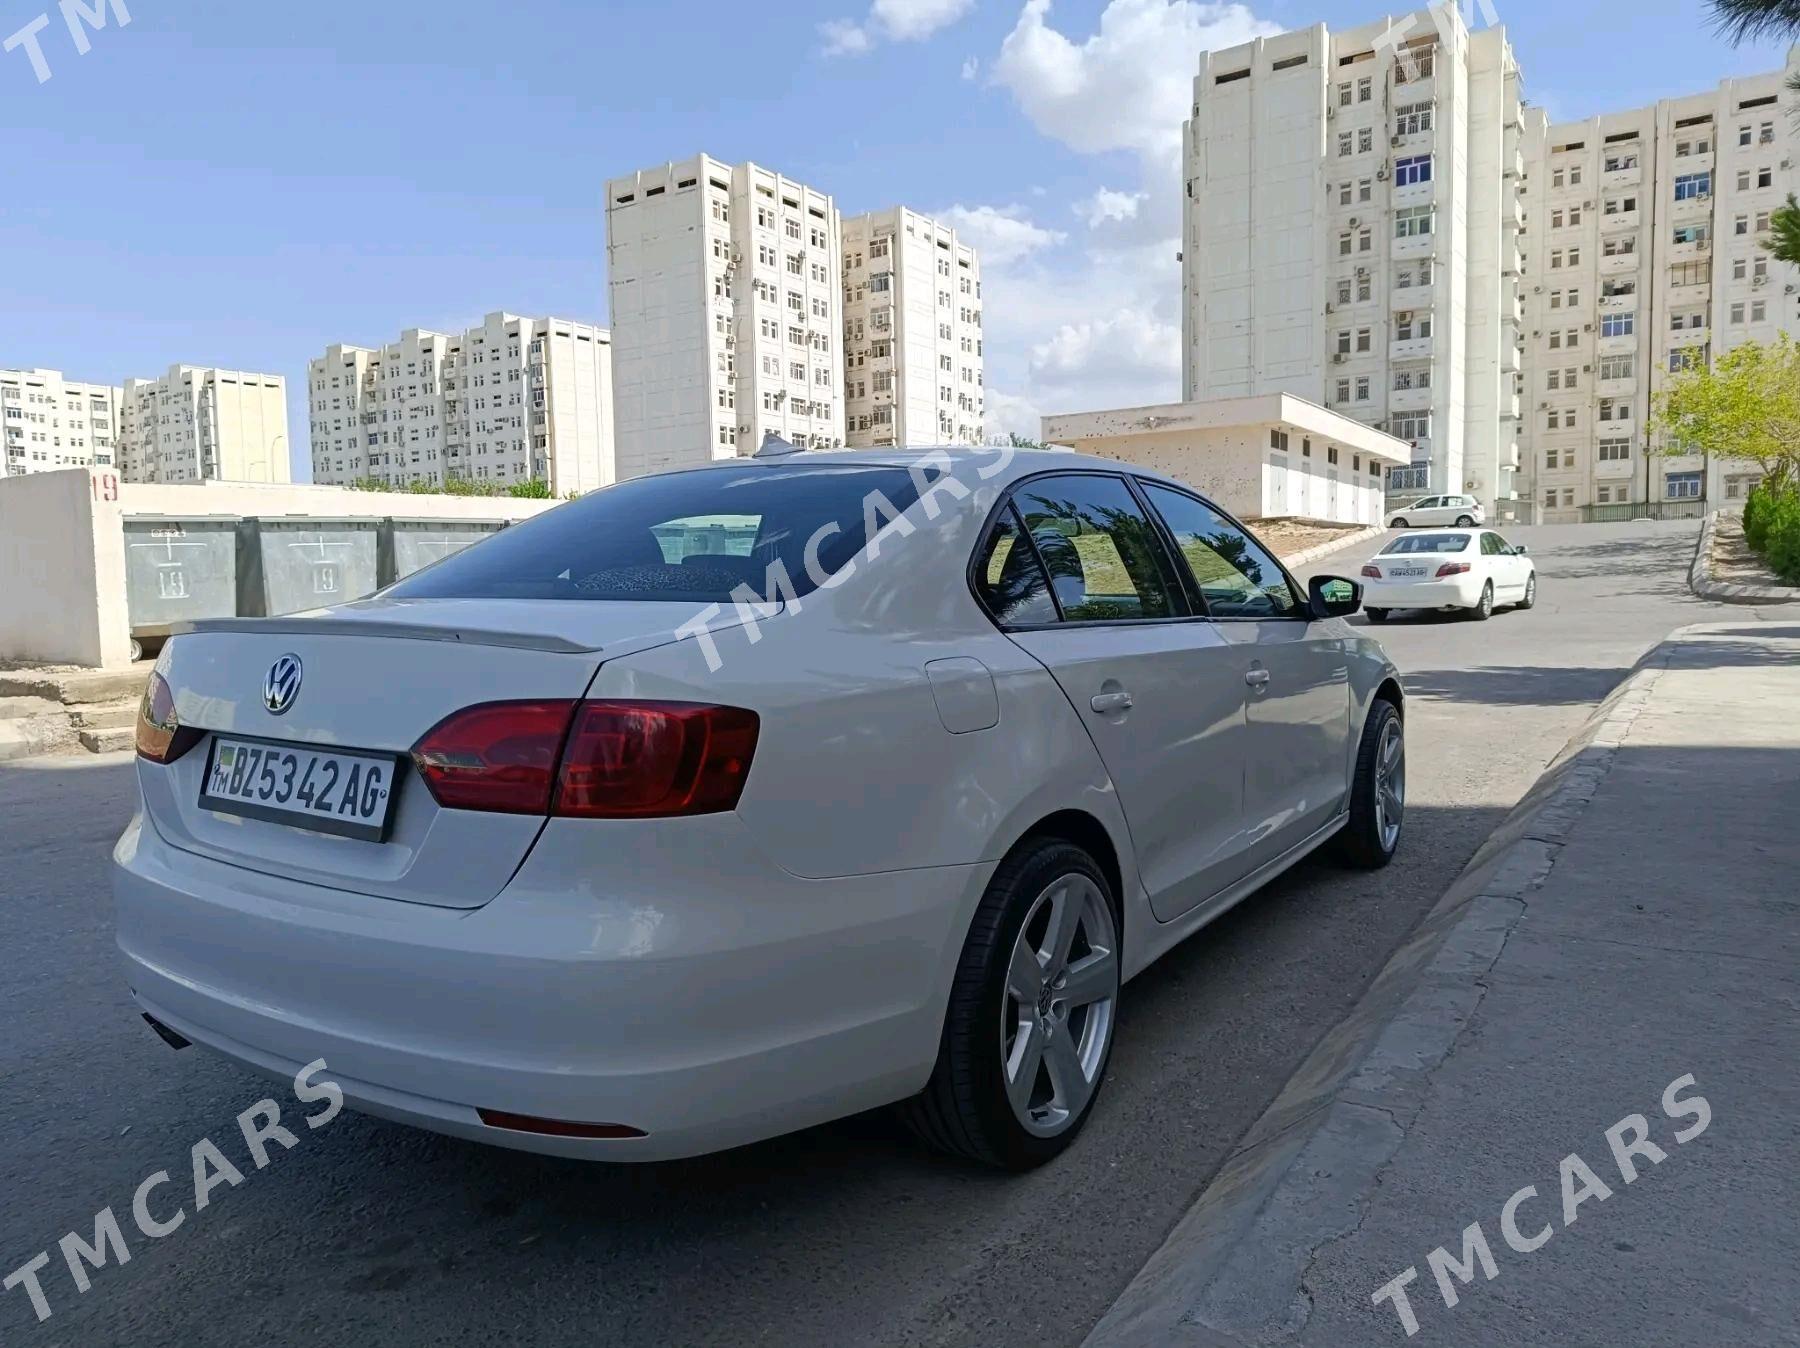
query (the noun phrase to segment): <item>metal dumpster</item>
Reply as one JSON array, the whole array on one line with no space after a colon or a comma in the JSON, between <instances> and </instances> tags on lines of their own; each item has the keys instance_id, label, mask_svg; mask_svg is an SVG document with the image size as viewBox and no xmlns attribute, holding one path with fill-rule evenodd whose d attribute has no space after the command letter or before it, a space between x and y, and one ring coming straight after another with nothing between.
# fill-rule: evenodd
<instances>
[{"instance_id":1,"label":"metal dumpster","mask_svg":"<svg viewBox=\"0 0 1800 1348\"><path fill-rule=\"evenodd\" d=\"M505 528L508 521L498 519L447 520L396 517L382 522L378 573L383 586L390 584Z\"/></svg>"},{"instance_id":2,"label":"metal dumpster","mask_svg":"<svg viewBox=\"0 0 1800 1348\"><path fill-rule=\"evenodd\" d=\"M369 595L378 588L377 550L378 520L287 517L264 517L243 519L238 526L238 613L242 616L273 616L348 602Z\"/></svg>"},{"instance_id":3,"label":"metal dumpster","mask_svg":"<svg viewBox=\"0 0 1800 1348\"><path fill-rule=\"evenodd\" d=\"M135 659L145 644L166 636L171 624L181 621L235 616L237 600L237 532L240 522L236 516L191 517L130 516L123 519L127 609Z\"/></svg>"}]
</instances>

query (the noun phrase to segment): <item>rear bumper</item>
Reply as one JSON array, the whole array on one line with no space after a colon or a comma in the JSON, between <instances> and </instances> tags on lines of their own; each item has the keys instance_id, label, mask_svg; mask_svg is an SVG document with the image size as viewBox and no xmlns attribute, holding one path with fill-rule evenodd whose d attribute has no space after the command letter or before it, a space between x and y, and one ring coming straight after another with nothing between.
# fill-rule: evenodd
<instances>
[{"instance_id":1,"label":"rear bumper","mask_svg":"<svg viewBox=\"0 0 1800 1348\"><path fill-rule=\"evenodd\" d=\"M901 1098L923 1086L935 1058L955 955L992 865L936 868L822 881L796 879L761 856L734 815L701 819L690 854L648 857L629 893L596 894L580 863L594 843L579 821L552 822L518 875L493 902L477 910L444 909L352 894L244 870L170 848L140 816L117 844L113 877L120 947L131 988L145 1010L184 1036L261 1071L285 1076L321 1057L355 1109L479 1141L557 1155L637 1162L700 1154L786 1132ZM478 1107L575 1122L627 1124L648 1136L628 1139L571 1139L490 1128L475 1114Z\"/></svg>"},{"instance_id":2,"label":"rear bumper","mask_svg":"<svg viewBox=\"0 0 1800 1348\"><path fill-rule=\"evenodd\" d=\"M1484 579L1471 573L1451 577L1410 582L1368 580L1364 584L1363 606L1381 608L1413 608L1474 607L1480 599Z\"/></svg>"}]
</instances>

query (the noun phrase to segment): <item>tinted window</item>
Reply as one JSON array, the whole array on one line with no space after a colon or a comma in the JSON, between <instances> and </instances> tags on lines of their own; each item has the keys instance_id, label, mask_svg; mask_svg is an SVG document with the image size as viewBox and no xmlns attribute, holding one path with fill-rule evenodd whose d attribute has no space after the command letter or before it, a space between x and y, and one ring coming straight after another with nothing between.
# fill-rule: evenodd
<instances>
[{"instance_id":1,"label":"tinted window","mask_svg":"<svg viewBox=\"0 0 1800 1348\"><path fill-rule=\"evenodd\" d=\"M1459 553L1467 548L1471 536L1467 534L1409 534L1393 540L1382 549L1380 555L1394 555L1440 553Z\"/></svg>"},{"instance_id":2,"label":"tinted window","mask_svg":"<svg viewBox=\"0 0 1800 1348\"><path fill-rule=\"evenodd\" d=\"M1122 479L1105 475L1071 474L1032 480L1019 488L1013 500L1050 574L1053 591L1065 621L1086 621L1170 617L1179 612L1165 576L1161 546L1150 523Z\"/></svg>"},{"instance_id":3,"label":"tinted window","mask_svg":"<svg viewBox=\"0 0 1800 1348\"><path fill-rule=\"evenodd\" d=\"M1013 510L1009 506L1000 518L977 568L977 586L980 598L997 622L1010 627L1052 623L1058 619L1046 576L1035 552L1022 536Z\"/></svg>"},{"instance_id":4,"label":"tinted window","mask_svg":"<svg viewBox=\"0 0 1800 1348\"><path fill-rule=\"evenodd\" d=\"M1146 493L1170 530L1211 616L1230 617L1275 617L1292 615L1298 607L1286 576L1272 556L1243 531L1195 497L1146 482Z\"/></svg>"},{"instance_id":5,"label":"tinted window","mask_svg":"<svg viewBox=\"0 0 1800 1348\"><path fill-rule=\"evenodd\" d=\"M804 595L842 568L867 542L866 500L879 491L897 512L917 501L917 487L906 469L874 466L775 467L740 465L638 478L601 490L503 531L394 586L388 593L404 597L497 598L724 602L740 584L772 598L768 572L773 565L784 567L795 594ZM886 503L872 516L877 530L892 516Z\"/></svg>"}]
</instances>

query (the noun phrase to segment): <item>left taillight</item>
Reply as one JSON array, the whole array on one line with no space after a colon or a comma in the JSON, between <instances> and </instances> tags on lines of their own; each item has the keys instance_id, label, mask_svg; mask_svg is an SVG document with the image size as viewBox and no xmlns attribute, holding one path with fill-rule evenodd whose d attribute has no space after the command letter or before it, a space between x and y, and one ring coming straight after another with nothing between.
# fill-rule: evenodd
<instances>
[{"instance_id":1,"label":"left taillight","mask_svg":"<svg viewBox=\"0 0 1800 1348\"><path fill-rule=\"evenodd\" d=\"M151 672L140 705L135 734L136 750L140 757L159 763L173 762L187 752L200 738L200 730L179 725L173 694L167 682L159 672Z\"/></svg>"},{"instance_id":2,"label":"left taillight","mask_svg":"<svg viewBox=\"0 0 1800 1348\"><path fill-rule=\"evenodd\" d=\"M759 717L746 709L695 703L649 700L512 702L482 704L453 713L428 732L413 749L413 761L436 801L447 808L588 818L649 818L722 812L736 808L758 740Z\"/></svg>"},{"instance_id":3,"label":"left taillight","mask_svg":"<svg viewBox=\"0 0 1800 1348\"><path fill-rule=\"evenodd\" d=\"M1382 574L1378 566L1371 564L1366 564L1361 567L1360 574L1364 577L1375 579L1382 579Z\"/></svg>"}]
</instances>

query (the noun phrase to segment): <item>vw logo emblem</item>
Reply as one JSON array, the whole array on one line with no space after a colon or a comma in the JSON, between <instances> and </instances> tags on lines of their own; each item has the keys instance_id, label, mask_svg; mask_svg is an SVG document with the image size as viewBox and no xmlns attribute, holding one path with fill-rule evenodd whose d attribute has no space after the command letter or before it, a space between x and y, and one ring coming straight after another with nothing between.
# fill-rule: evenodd
<instances>
[{"instance_id":1,"label":"vw logo emblem","mask_svg":"<svg viewBox=\"0 0 1800 1348\"><path fill-rule=\"evenodd\" d=\"M270 669L264 684L263 697L265 707L272 715L281 715L291 707L299 691L303 675L302 663L297 655L291 653L280 656Z\"/></svg>"}]
</instances>

